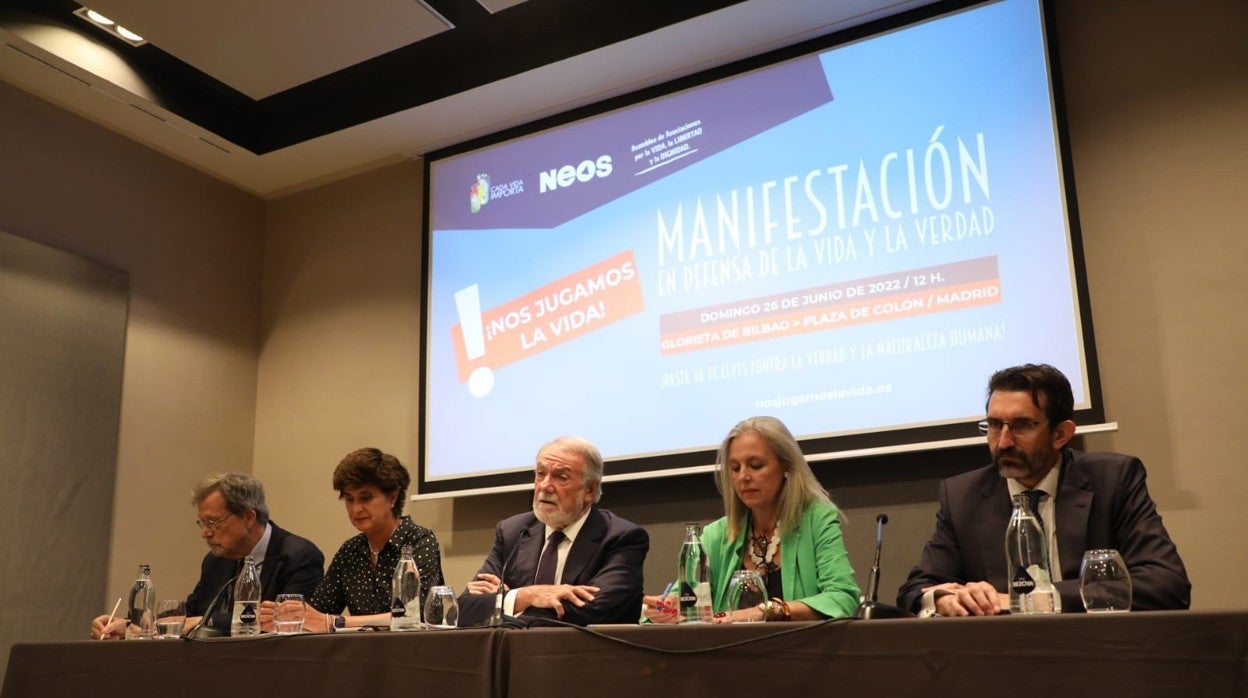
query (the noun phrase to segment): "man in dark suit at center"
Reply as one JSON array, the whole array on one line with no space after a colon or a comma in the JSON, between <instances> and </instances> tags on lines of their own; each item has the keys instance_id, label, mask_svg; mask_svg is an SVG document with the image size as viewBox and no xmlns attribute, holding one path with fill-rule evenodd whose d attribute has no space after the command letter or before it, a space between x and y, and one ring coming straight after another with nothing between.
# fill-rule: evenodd
<instances>
[{"instance_id":1,"label":"man in dark suit at center","mask_svg":"<svg viewBox=\"0 0 1248 698\"><path fill-rule=\"evenodd\" d=\"M603 460L596 446L580 437L562 437L542 446L537 455L532 511L505 519L496 526L496 540L479 572L459 599L461 627L488 623L502 594L502 614L528 621L545 618L581 625L596 623L635 623L639 619L643 588L643 563L649 547L648 533L642 528L595 505L602 493Z\"/></svg>"},{"instance_id":2,"label":"man in dark suit at center","mask_svg":"<svg viewBox=\"0 0 1248 698\"><path fill-rule=\"evenodd\" d=\"M898 594L898 605L921 615L938 614L944 616L992 615L1009 610L1004 536L1012 510L1011 495L1032 491L1051 553L1052 571L1063 612L1083 612L1079 588L1080 563L1085 550L1108 548L1120 550L1133 583L1133 610L1187 609L1190 604L1190 585L1185 568L1147 490L1144 465L1137 457L1114 453L1085 453L1068 448L1075 431L1072 390L1068 379L1053 366L1029 364L1000 370L988 382L987 418L979 424L988 441L993 464L946 480L940 486L936 530Z\"/></svg>"}]
</instances>

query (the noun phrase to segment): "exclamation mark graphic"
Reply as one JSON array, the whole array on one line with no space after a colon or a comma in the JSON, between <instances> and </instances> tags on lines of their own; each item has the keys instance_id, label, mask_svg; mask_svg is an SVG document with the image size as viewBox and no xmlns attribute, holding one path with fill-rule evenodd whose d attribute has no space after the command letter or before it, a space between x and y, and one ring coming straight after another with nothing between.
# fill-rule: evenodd
<instances>
[{"instance_id":1,"label":"exclamation mark graphic","mask_svg":"<svg viewBox=\"0 0 1248 698\"><path fill-rule=\"evenodd\" d=\"M454 297L457 311L460 321L466 356L469 361L479 358L485 354L485 345L478 285L474 284L455 293ZM479 398L488 395L492 390L494 379L492 371L488 366L482 366L473 370L468 379L468 389L471 395Z\"/></svg>"}]
</instances>

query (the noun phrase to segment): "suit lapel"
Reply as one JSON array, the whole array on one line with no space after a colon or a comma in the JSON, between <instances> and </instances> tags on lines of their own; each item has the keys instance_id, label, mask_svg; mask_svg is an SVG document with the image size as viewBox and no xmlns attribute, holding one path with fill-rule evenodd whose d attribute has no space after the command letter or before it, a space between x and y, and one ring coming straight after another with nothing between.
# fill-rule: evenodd
<instances>
[{"instance_id":1,"label":"suit lapel","mask_svg":"<svg viewBox=\"0 0 1248 698\"><path fill-rule=\"evenodd\" d=\"M783 598L788 599L798 598L797 589L798 577L801 572L799 565L799 559L803 558L806 551L799 549L800 530L804 522L804 517L797 522L792 530L781 536L781 581ZM810 540L813 542L813 535Z\"/></svg>"},{"instance_id":2,"label":"suit lapel","mask_svg":"<svg viewBox=\"0 0 1248 698\"><path fill-rule=\"evenodd\" d=\"M266 591L273 588L276 571L286 562L278 557L285 532L270 522L272 529L268 546L265 551L265 562L260 569L261 587L266 593L265 598L270 598ZM271 597L276 598L274 593Z\"/></svg>"},{"instance_id":3,"label":"suit lapel","mask_svg":"<svg viewBox=\"0 0 1248 698\"><path fill-rule=\"evenodd\" d=\"M1005 534L1012 509L1005 480L994 472L991 477L986 480L979 489L979 495L982 499L978 510L980 551L982 557L986 580L1002 589L1008 578L1004 549Z\"/></svg>"},{"instance_id":4,"label":"suit lapel","mask_svg":"<svg viewBox=\"0 0 1248 698\"><path fill-rule=\"evenodd\" d=\"M594 556L600 547L606 532L607 527L604 515L594 506L590 511L584 523L579 531L566 559L561 579L564 583L575 584L582 583L580 577L586 566Z\"/></svg>"},{"instance_id":5,"label":"suit lapel","mask_svg":"<svg viewBox=\"0 0 1248 698\"><path fill-rule=\"evenodd\" d=\"M730 566L730 569L744 568L746 551L751 525L749 514L747 508L743 523L744 530L739 533L735 542L728 541L726 533L720 537L722 554L718 555L719 564ZM731 578L730 574L713 575L712 582L717 584L713 591L713 599L726 599L727 592ZM713 569L717 561L716 552L708 548L708 557Z\"/></svg>"},{"instance_id":6,"label":"suit lapel","mask_svg":"<svg viewBox=\"0 0 1248 698\"><path fill-rule=\"evenodd\" d=\"M1055 506L1055 514L1061 575L1063 580L1078 579L1083 552L1082 548L1087 535L1088 521L1094 496L1085 473L1075 466L1073 457L1064 457L1064 461Z\"/></svg>"},{"instance_id":7,"label":"suit lapel","mask_svg":"<svg viewBox=\"0 0 1248 698\"><path fill-rule=\"evenodd\" d=\"M545 526L535 518L525 531L521 533L514 556L511 562L510 569L504 571L506 584L510 587L516 587L528 585L533 583L542 549L545 543Z\"/></svg>"}]
</instances>

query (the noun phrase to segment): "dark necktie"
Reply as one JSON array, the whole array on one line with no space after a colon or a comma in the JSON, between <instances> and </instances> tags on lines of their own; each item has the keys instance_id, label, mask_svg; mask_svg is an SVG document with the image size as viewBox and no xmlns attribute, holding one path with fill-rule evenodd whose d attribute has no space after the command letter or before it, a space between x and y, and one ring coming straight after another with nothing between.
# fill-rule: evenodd
<instances>
[{"instance_id":1,"label":"dark necktie","mask_svg":"<svg viewBox=\"0 0 1248 698\"><path fill-rule=\"evenodd\" d=\"M558 561L558 546L566 537L562 531L553 531L548 538L547 544L541 556L534 584L552 584L556 583L555 575Z\"/></svg>"},{"instance_id":2,"label":"dark necktie","mask_svg":"<svg viewBox=\"0 0 1248 698\"><path fill-rule=\"evenodd\" d=\"M1046 494L1043 490L1031 489L1022 492L1027 497L1029 506L1036 519L1040 526L1041 530L1045 529L1044 521L1041 515L1039 507L1041 498Z\"/></svg>"}]
</instances>

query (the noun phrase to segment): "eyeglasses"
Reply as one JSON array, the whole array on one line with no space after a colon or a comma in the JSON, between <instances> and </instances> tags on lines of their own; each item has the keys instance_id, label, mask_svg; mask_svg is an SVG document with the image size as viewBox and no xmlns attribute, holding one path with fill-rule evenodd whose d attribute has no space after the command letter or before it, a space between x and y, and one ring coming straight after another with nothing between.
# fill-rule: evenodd
<instances>
[{"instance_id":1,"label":"eyeglasses","mask_svg":"<svg viewBox=\"0 0 1248 698\"><path fill-rule=\"evenodd\" d=\"M1016 437L1025 437L1032 433L1039 427L1047 422L1047 420L1038 421L1026 418L1018 418L1010 420L1003 420L995 418L990 418L979 421L977 425L981 434L990 435L999 435L1005 427L1008 427L1011 434Z\"/></svg>"},{"instance_id":2,"label":"eyeglasses","mask_svg":"<svg viewBox=\"0 0 1248 698\"><path fill-rule=\"evenodd\" d=\"M203 529L208 528L214 530L221 530L221 527L224 522L234 515L233 513L226 513L228 514L217 519L203 520L197 519L195 523L198 528Z\"/></svg>"}]
</instances>

